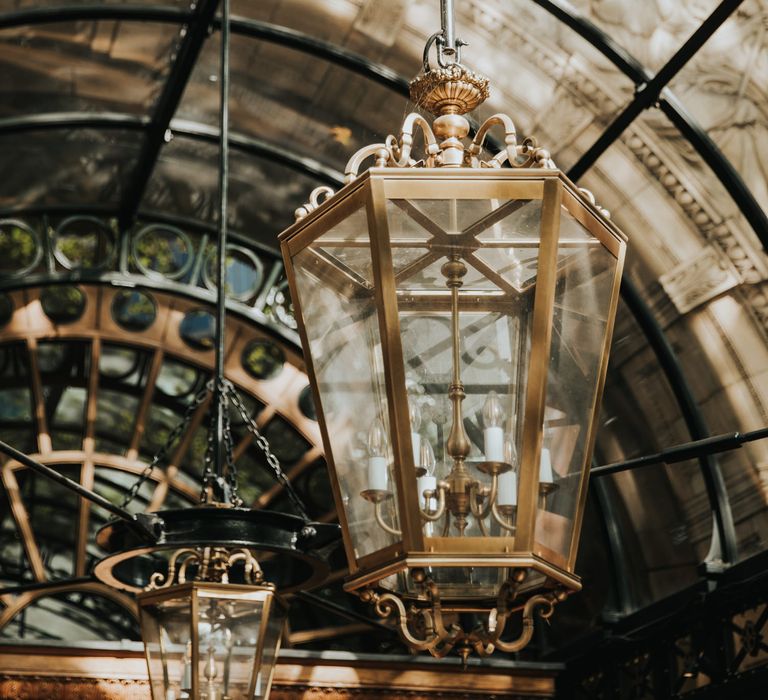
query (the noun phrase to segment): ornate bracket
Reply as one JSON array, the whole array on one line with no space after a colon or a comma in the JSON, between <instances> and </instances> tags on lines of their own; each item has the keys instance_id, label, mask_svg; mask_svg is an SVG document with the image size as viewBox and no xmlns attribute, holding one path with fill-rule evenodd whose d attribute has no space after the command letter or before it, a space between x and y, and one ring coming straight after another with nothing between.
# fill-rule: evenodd
<instances>
[{"instance_id":1,"label":"ornate bracket","mask_svg":"<svg viewBox=\"0 0 768 700\"><path fill-rule=\"evenodd\" d=\"M250 585L272 585L263 583L263 574L258 562L249 550L244 548L230 549L222 547L204 547L202 548L184 548L176 550L169 559L168 569L165 575L160 572L153 573L145 590L156 590L186 583L188 581L198 581L224 583L229 583L229 572L232 566L238 562L244 562L244 581ZM193 575L188 577L189 566L197 567Z\"/></svg>"},{"instance_id":2,"label":"ornate bracket","mask_svg":"<svg viewBox=\"0 0 768 700\"><path fill-rule=\"evenodd\" d=\"M555 605L565 599L566 593L562 591L532 596L522 605L522 631L516 639L507 641L500 640L509 618L521 608L512 606L519 584L525 577L521 570L515 580L507 581L500 589L496 607L489 611L487 624L478 629L467 631L456 624L446 625L443 608L440 599L437 585L428 578L424 583L428 603L407 607L401 598L392 593L366 589L359 593L361 600L372 604L377 615L383 619L396 615L395 619L400 637L411 648L418 651L428 651L433 657L442 658L456 647L465 661L473 650L480 656L489 656L496 649L510 653L522 650L532 640L537 610L542 619L547 620L553 615Z\"/></svg>"}]
</instances>

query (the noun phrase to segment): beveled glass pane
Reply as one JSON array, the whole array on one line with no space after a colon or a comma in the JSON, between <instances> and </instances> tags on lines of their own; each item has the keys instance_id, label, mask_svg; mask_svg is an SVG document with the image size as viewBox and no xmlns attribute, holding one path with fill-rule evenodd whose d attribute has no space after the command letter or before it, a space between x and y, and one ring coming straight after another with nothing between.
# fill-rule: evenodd
<instances>
[{"instance_id":1,"label":"beveled glass pane","mask_svg":"<svg viewBox=\"0 0 768 700\"><path fill-rule=\"evenodd\" d=\"M321 409L330 441L331 455L343 500L351 538L357 558L368 555L399 540L399 536L389 531L398 529L395 483L392 471L393 461L388 418L387 399L366 212L363 207L359 207L304 249L294 256L296 283L321 402Z\"/></svg>"},{"instance_id":2,"label":"beveled glass pane","mask_svg":"<svg viewBox=\"0 0 768 700\"><path fill-rule=\"evenodd\" d=\"M549 369L547 387L543 442L539 476L540 494L535 539L535 551L549 561L564 566L568 559L585 464L590 455L586 454L601 368L617 263L616 258L580 225L566 209L562 207Z\"/></svg>"}]
</instances>

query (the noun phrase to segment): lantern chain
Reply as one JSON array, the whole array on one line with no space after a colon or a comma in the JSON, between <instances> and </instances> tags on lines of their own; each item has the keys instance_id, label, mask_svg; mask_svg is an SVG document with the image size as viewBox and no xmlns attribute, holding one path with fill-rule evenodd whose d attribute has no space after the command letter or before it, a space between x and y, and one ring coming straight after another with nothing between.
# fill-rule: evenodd
<instances>
[{"instance_id":1,"label":"lantern chain","mask_svg":"<svg viewBox=\"0 0 768 700\"><path fill-rule=\"evenodd\" d=\"M309 522L309 517L304 504L296 492L287 476L283 471L278 460L271 450L269 443L260 431L255 420L248 412L239 394L230 381L224 380L225 391L238 411L247 428L253 436L256 443L263 453L278 482L283 485L293 505L304 520Z\"/></svg>"},{"instance_id":2,"label":"lantern chain","mask_svg":"<svg viewBox=\"0 0 768 700\"><path fill-rule=\"evenodd\" d=\"M121 505L123 509L135 499L144 483L149 479L154 469L167 460L170 449L187 429L196 410L206 399L213 385L209 382L199 391L187 407L181 421L174 427L163 444L156 453L127 493Z\"/></svg>"}]
</instances>

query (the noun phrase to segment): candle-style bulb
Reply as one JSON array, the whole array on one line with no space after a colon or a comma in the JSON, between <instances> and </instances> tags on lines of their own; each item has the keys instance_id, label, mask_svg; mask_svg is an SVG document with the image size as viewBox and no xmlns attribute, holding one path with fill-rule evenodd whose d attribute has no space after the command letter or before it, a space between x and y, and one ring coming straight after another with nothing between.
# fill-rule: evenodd
<instances>
[{"instance_id":1,"label":"candle-style bulb","mask_svg":"<svg viewBox=\"0 0 768 700\"><path fill-rule=\"evenodd\" d=\"M386 491L388 487L388 441L384 427L380 419L375 419L371 425L368 436L368 450L367 471L368 489L376 491Z\"/></svg>"},{"instance_id":2,"label":"candle-style bulb","mask_svg":"<svg viewBox=\"0 0 768 700\"><path fill-rule=\"evenodd\" d=\"M513 433L506 433L504 437L504 444L503 448L504 456L504 462L514 466L517 461L517 456L515 443Z\"/></svg>"},{"instance_id":3,"label":"candle-style bulb","mask_svg":"<svg viewBox=\"0 0 768 700\"><path fill-rule=\"evenodd\" d=\"M384 427L380 419L375 419L371 425L368 435L368 451L370 457L385 457L388 449L388 441Z\"/></svg>"},{"instance_id":4,"label":"candle-style bulb","mask_svg":"<svg viewBox=\"0 0 768 700\"><path fill-rule=\"evenodd\" d=\"M497 393L492 389L488 394L484 403L483 410L484 428L502 427L504 417L504 413L501 401Z\"/></svg>"},{"instance_id":5,"label":"candle-style bulb","mask_svg":"<svg viewBox=\"0 0 768 700\"><path fill-rule=\"evenodd\" d=\"M504 414L501 402L497 393L493 390L488 393L483 408L484 434L484 448L485 460L489 462L500 462L504 460L504 451L503 447L504 439L502 426L504 418Z\"/></svg>"},{"instance_id":6,"label":"candle-style bulb","mask_svg":"<svg viewBox=\"0 0 768 700\"><path fill-rule=\"evenodd\" d=\"M412 432L418 432L421 425L422 419L421 410L419 405L412 397L409 401L409 414L411 429Z\"/></svg>"},{"instance_id":7,"label":"candle-style bulb","mask_svg":"<svg viewBox=\"0 0 768 700\"><path fill-rule=\"evenodd\" d=\"M433 499L435 497L426 498L425 492L436 492L437 488L437 480L435 476L436 459L431 445L429 440L425 439L421 441L420 448L419 466L425 470L425 474L417 478L417 483L420 507L427 510L432 510L436 505Z\"/></svg>"},{"instance_id":8,"label":"candle-style bulb","mask_svg":"<svg viewBox=\"0 0 768 700\"><path fill-rule=\"evenodd\" d=\"M539 482L545 484L550 484L554 483L554 477L550 450L546 448L542 448L540 462L540 469Z\"/></svg>"},{"instance_id":9,"label":"candle-style bulb","mask_svg":"<svg viewBox=\"0 0 768 700\"><path fill-rule=\"evenodd\" d=\"M434 476L436 464L436 461L433 449L429 440L425 439L421 441L420 452L419 466L425 470L427 475Z\"/></svg>"}]
</instances>

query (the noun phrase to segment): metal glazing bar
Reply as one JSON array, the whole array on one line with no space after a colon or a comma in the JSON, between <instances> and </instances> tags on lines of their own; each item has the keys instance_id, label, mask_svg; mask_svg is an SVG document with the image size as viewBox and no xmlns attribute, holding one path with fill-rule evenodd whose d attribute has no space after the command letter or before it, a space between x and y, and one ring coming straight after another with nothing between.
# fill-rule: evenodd
<instances>
[{"instance_id":1,"label":"metal glazing bar","mask_svg":"<svg viewBox=\"0 0 768 700\"><path fill-rule=\"evenodd\" d=\"M531 0L537 5L552 15L584 39L612 62L615 66L636 83L644 82L651 79L652 75L639 61L598 27L574 10L572 5L561 0Z\"/></svg>"},{"instance_id":2,"label":"metal glazing bar","mask_svg":"<svg viewBox=\"0 0 768 700\"><path fill-rule=\"evenodd\" d=\"M319 161L282 146L271 143L267 141L242 134L238 134L230 132L229 139L230 148L278 163L304 175L313 177L325 184L338 188L344 184L343 173L334 169ZM218 128L200 123L175 119L170 122L170 130L175 135L212 143L219 143L220 133Z\"/></svg>"},{"instance_id":3,"label":"metal glazing bar","mask_svg":"<svg viewBox=\"0 0 768 700\"><path fill-rule=\"evenodd\" d=\"M38 114L30 114L18 117L9 117L0 119L0 134L4 135L36 130L75 129L73 128L142 130L148 127L152 121L148 117L121 113L103 112L98 113L75 111L68 111Z\"/></svg>"},{"instance_id":4,"label":"metal glazing bar","mask_svg":"<svg viewBox=\"0 0 768 700\"><path fill-rule=\"evenodd\" d=\"M131 179L127 184L120 205L119 219L121 227L127 228L135 217L164 142L166 133L177 108L206 38L218 5L218 0L201 0L187 19L186 33L180 43L176 58L159 99Z\"/></svg>"},{"instance_id":5,"label":"metal glazing bar","mask_svg":"<svg viewBox=\"0 0 768 700\"><path fill-rule=\"evenodd\" d=\"M729 160L697 122L683 107L676 96L667 88L663 88L658 106L709 166L731 196L761 242L768 251L768 217ZM622 72L639 86L651 80L654 75L625 49L614 42L612 38L561 0L532 0L538 5L561 21L587 41L614 64Z\"/></svg>"},{"instance_id":6,"label":"metal glazing bar","mask_svg":"<svg viewBox=\"0 0 768 700\"><path fill-rule=\"evenodd\" d=\"M768 427L743 433L739 432L727 433L685 443L668 448L657 453L594 468L590 472L590 476L602 476L640 467L662 463L671 464L740 448L745 443L768 438Z\"/></svg>"},{"instance_id":7,"label":"metal glazing bar","mask_svg":"<svg viewBox=\"0 0 768 700\"><path fill-rule=\"evenodd\" d=\"M695 399L674 351L663 330L633 283L626 276L622 281L621 289L622 297L636 320L654 352L677 401L689 432L694 440L702 440L709 437L709 432L700 408ZM723 478L718 465L711 455L704 455L698 457L709 500L713 513L722 549L722 558L727 564L737 561L737 541L733 518Z\"/></svg>"},{"instance_id":8,"label":"metal glazing bar","mask_svg":"<svg viewBox=\"0 0 768 700\"><path fill-rule=\"evenodd\" d=\"M101 507L121 519L136 523L136 517L126 510L115 505L111 501L84 487L53 469L31 458L4 442L0 440L0 451L19 463L52 480L69 490Z\"/></svg>"},{"instance_id":9,"label":"metal glazing bar","mask_svg":"<svg viewBox=\"0 0 768 700\"><path fill-rule=\"evenodd\" d=\"M578 180L619 137L640 113L657 102L663 89L744 0L723 0L719 5L663 67L647 82L639 86L634 98L606 129L592 146L587 150L570 170L568 174L571 179Z\"/></svg>"},{"instance_id":10,"label":"metal glazing bar","mask_svg":"<svg viewBox=\"0 0 768 700\"><path fill-rule=\"evenodd\" d=\"M372 61L362 55L302 32L265 22L241 17L233 17L231 23L233 33L282 45L333 63L392 89L407 97L409 93L409 81L395 71L381 64Z\"/></svg>"},{"instance_id":11,"label":"metal glazing bar","mask_svg":"<svg viewBox=\"0 0 768 700\"><path fill-rule=\"evenodd\" d=\"M123 5L101 3L97 4L67 5L53 4L48 6L27 8L0 15L0 29L4 29L30 25L82 21L125 21L175 23L181 24L189 22L193 18L194 14L182 8L167 6L153 6L146 4L127 4Z\"/></svg>"},{"instance_id":12,"label":"metal glazing bar","mask_svg":"<svg viewBox=\"0 0 768 700\"><path fill-rule=\"evenodd\" d=\"M0 134L24 133L28 131L85 128L106 130L111 129L143 130L151 126L151 118L127 114L106 112L94 113L73 111L29 115L0 119ZM264 140L230 132L230 147L245 153L277 162L305 175L313 176L324 184L341 187L344 183L342 173L314 159L282 146L276 145ZM210 143L219 143L220 133L217 127L188 120L174 119L169 124L170 131L175 135Z\"/></svg>"}]
</instances>

